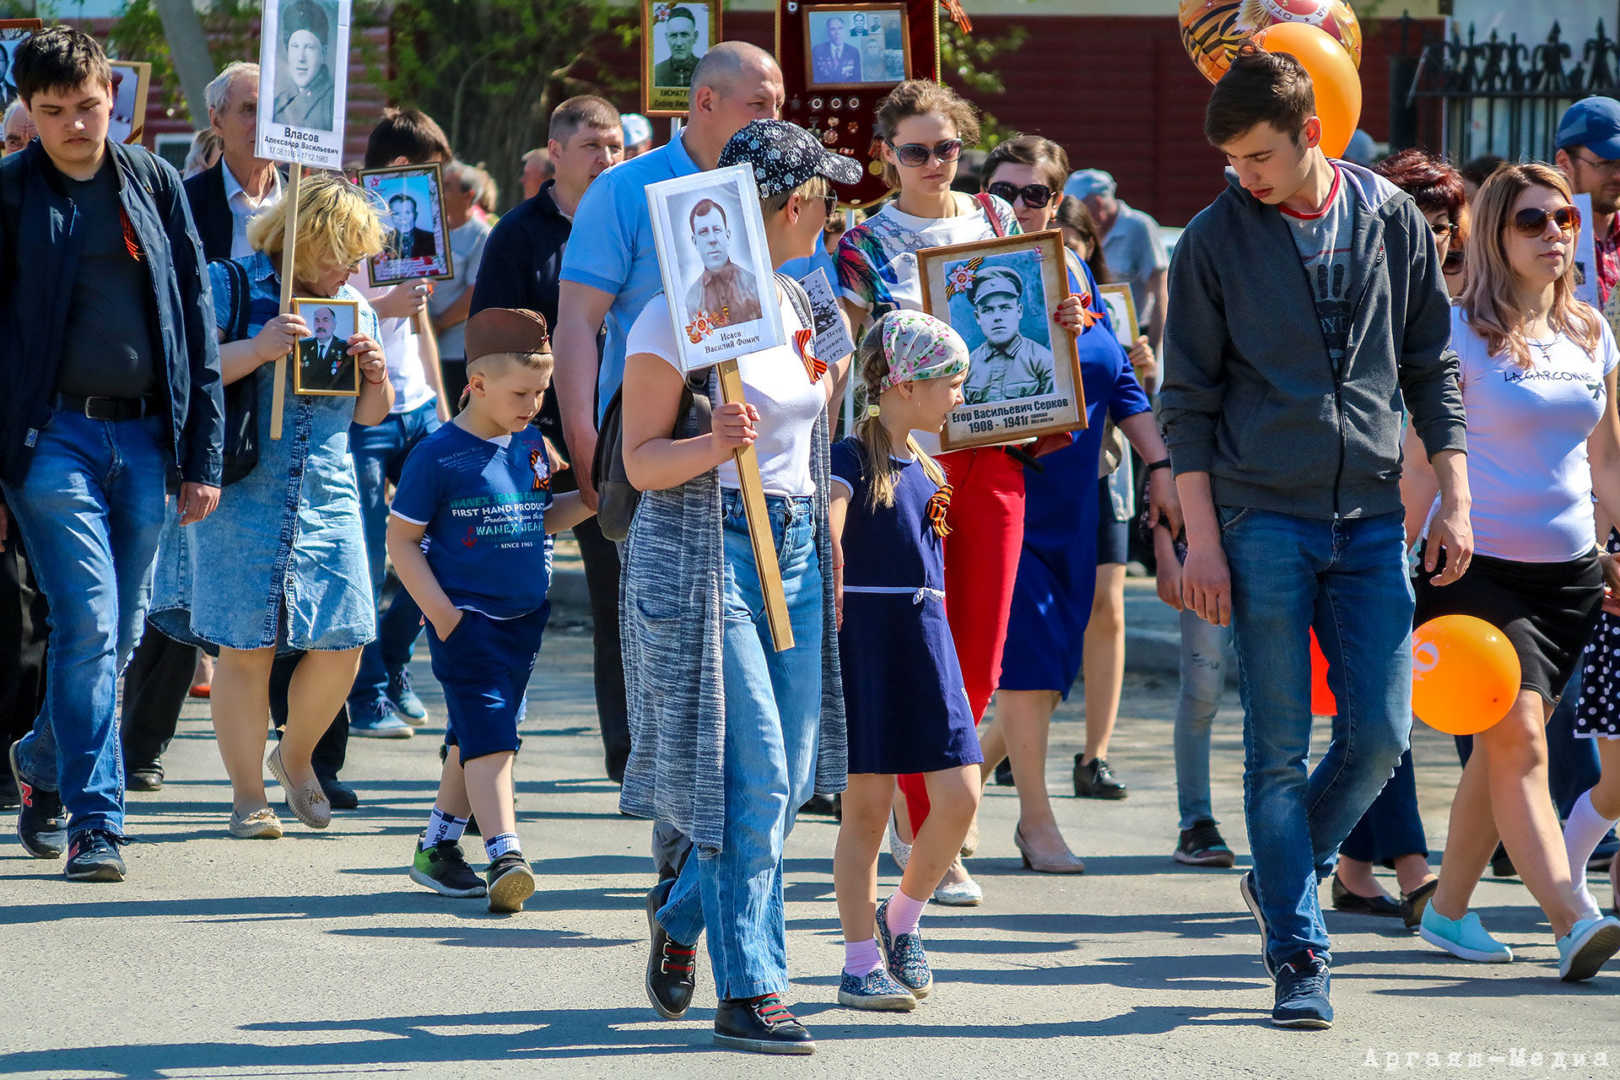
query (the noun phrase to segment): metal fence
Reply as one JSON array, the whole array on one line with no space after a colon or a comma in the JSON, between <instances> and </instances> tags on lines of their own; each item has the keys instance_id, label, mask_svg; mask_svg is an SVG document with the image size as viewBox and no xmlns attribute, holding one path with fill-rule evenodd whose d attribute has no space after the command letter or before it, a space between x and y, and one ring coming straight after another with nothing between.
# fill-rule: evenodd
<instances>
[{"instance_id":1,"label":"metal fence","mask_svg":"<svg viewBox=\"0 0 1620 1080\"><path fill-rule=\"evenodd\" d=\"M1450 37L1419 42L1415 60L1411 52L1391 67L1396 80L1392 120L1392 142L1441 148L1458 163L1489 152L1506 158L1551 160L1559 116L1573 102L1594 93L1620 97L1620 43L1609 36L1601 19L1593 37L1578 45L1566 41L1561 24L1554 22L1545 40L1531 45L1514 35L1502 40L1494 30L1482 41L1470 25L1464 37L1455 26Z\"/></svg>"}]
</instances>

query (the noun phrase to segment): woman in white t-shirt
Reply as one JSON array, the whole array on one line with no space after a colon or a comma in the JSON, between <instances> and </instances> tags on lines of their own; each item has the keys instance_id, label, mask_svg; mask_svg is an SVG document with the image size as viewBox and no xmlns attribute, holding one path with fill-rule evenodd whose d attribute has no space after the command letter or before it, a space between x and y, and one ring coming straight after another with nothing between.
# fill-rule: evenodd
<instances>
[{"instance_id":1,"label":"woman in white t-shirt","mask_svg":"<svg viewBox=\"0 0 1620 1080\"><path fill-rule=\"evenodd\" d=\"M1021 232L1013 210L1005 201L987 194L976 198L951 190L962 146L979 140L977 111L947 86L927 80L901 82L879 105L877 115L886 179L898 194L877 214L845 233L839 244L838 271L846 311L857 334L894 308L923 310L916 253L919 249L978 241ZM938 457L952 488L949 540L945 547L946 609L974 720L980 721L998 682L1024 528L1025 498L1023 464L998 446L946 453ZM910 837L926 815L926 793L919 777L901 777L899 786L909 810L891 823L891 852L903 863ZM959 861L947 874L939 895L977 902L978 891ZM1071 295L1055 311L1060 322L1077 335L1085 328L1081 301ZM938 453L937 435L918 433L919 444L930 454ZM1036 851L1040 862L1073 857L1066 850ZM1054 445L1070 443L1064 435Z\"/></svg>"},{"instance_id":2,"label":"woman in white t-shirt","mask_svg":"<svg viewBox=\"0 0 1620 1080\"><path fill-rule=\"evenodd\" d=\"M1618 581L1614 559L1596 550L1592 497L1609 518L1620 517L1620 425L1615 406L1617 349L1610 329L1594 309L1575 298L1573 260L1581 221L1562 175L1542 163L1500 168L1481 189L1475 204L1476 233L1466 255L1468 283L1454 311L1452 345L1459 355L1460 381L1468 419L1468 466L1476 553L1465 575L1446 588L1418 574L1415 622L1450 614L1476 615L1499 628L1512 644L1523 668L1520 692L1504 719L1478 736L1454 798L1439 884L1420 922L1423 939L1466 960L1507 963L1512 950L1490 937L1467 904L1500 836L1522 879L1545 913L1557 939L1562 979L1587 979L1620 948L1620 920L1603 917L1588 891L1573 883L1547 781L1545 725L1595 624L1606 588Z\"/></svg>"},{"instance_id":3,"label":"woman in white t-shirt","mask_svg":"<svg viewBox=\"0 0 1620 1080\"><path fill-rule=\"evenodd\" d=\"M815 357L813 328L801 320L796 302L768 277L758 302L778 304L790 344L743 356L738 363L747 402L723 403L712 371L705 387L714 408L707 429L683 403L684 383L668 301L660 294L639 315L628 334L623 389L623 457L628 480L643 493L624 548L621 623L632 748L621 795L621 810L675 827L694 847L676 878L658 883L647 901L653 939L646 988L661 1016L677 1018L691 1001L695 944L705 929L719 1004L715 1041L734 1048L770 1052L809 1052L809 1035L780 1002L787 987L781 853L796 812L814 792L830 795L845 788L847 755L833 597L834 560L828 523L829 451L826 410L848 372L848 358L830 365ZM854 184L861 174L853 160L827 152L809 132L779 120L756 120L731 137L718 165L750 164L758 181L772 266L809 254L825 223L835 183ZM757 457L793 642L778 652L768 619L733 452L750 447Z\"/></svg>"}]
</instances>

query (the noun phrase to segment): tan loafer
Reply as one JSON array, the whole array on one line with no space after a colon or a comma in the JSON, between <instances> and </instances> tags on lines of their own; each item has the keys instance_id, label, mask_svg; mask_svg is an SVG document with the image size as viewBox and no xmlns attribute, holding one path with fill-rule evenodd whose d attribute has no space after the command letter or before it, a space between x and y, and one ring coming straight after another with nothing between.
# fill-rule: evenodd
<instances>
[{"instance_id":1,"label":"tan loafer","mask_svg":"<svg viewBox=\"0 0 1620 1080\"><path fill-rule=\"evenodd\" d=\"M312 779L295 788L290 782L280 755L279 744L266 759L266 766L284 789L287 806L299 820L310 828L323 829L329 825L331 818L331 805L316 780Z\"/></svg>"},{"instance_id":2,"label":"tan loafer","mask_svg":"<svg viewBox=\"0 0 1620 1080\"><path fill-rule=\"evenodd\" d=\"M230 834L234 837L245 839L277 839L282 837L283 829L278 817L270 807L266 806L252 811L244 815L233 809L229 827Z\"/></svg>"},{"instance_id":3,"label":"tan loafer","mask_svg":"<svg viewBox=\"0 0 1620 1080\"><path fill-rule=\"evenodd\" d=\"M1034 872L1056 874L1084 874L1086 865L1064 845L1061 852L1054 854L1044 854L1036 852L1025 840L1020 827L1015 828L1015 845L1021 854L1024 866Z\"/></svg>"}]
</instances>

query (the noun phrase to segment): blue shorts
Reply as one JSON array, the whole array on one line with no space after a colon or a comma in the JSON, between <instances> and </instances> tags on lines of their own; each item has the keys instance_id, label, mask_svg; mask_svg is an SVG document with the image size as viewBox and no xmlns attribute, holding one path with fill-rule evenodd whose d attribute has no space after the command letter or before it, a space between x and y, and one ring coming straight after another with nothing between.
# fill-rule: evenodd
<instances>
[{"instance_id":1,"label":"blue shorts","mask_svg":"<svg viewBox=\"0 0 1620 1080\"><path fill-rule=\"evenodd\" d=\"M521 744L516 731L524 715L526 688L536 662L549 612L549 602L529 614L510 620L498 620L468 609L448 640L441 641L430 625L427 633L433 673L443 688L448 716L446 743L459 747L462 762L500 752L515 752Z\"/></svg>"}]
</instances>

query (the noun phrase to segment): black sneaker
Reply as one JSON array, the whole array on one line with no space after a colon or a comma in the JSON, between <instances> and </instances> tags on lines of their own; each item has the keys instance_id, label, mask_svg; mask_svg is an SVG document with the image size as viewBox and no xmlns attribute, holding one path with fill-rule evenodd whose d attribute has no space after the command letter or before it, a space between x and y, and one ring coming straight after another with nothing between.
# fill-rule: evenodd
<instances>
[{"instance_id":1,"label":"black sneaker","mask_svg":"<svg viewBox=\"0 0 1620 1080\"><path fill-rule=\"evenodd\" d=\"M835 795L830 796L818 794L813 794L810 799L799 809L799 816L812 815L830 817L837 820L841 820L841 810L839 796Z\"/></svg>"},{"instance_id":2,"label":"black sneaker","mask_svg":"<svg viewBox=\"0 0 1620 1080\"><path fill-rule=\"evenodd\" d=\"M126 789L130 791L155 792L163 789L165 776L164 771L160 763L130 767L126 773Z\"/></svg>"},{"instance_id":3,"label":"black sneaker","mask_svg":"<svg viewBox=\"0 0 1620 1080\"><path fill-rule=\"evenodd\" d=\"M66 822L59 793L37 788L25 779L18 766L18 753L20 740L9 745L8 756L13 776L16 780L20 798L17 831L20 843L26 853L35 858L53 860L61 857L68 841Z\"/></svg>"},{"instance_id":4,"label":"black sneaker","mask_svg":"<svg viewBox=\"0 0 1620 1080\"><path fill-rule=\"evenodd\" d=\"M1240 879L1240 895L1258 925L1261 944L1261 960L1268 976L1276 977L1268 952L1269 928L1260 905L1254 871L1249 869Z\"/></svg>"},{"instance_id":5,"label":"black sneaker","mask_svg":"<svg viewBox=\"0 0 1620 1080\"><path fill-rule=\"evenodd\" d=\"M68 880L114 882L123 881L127 869L116 848L124 840L107 831L93 828L75 833L70 840L65 875Z\"/></svg>"},{"instance_id":6,"label":"black sneaker","mask_svg":"<svg viewBox=\"0 0 1620 1080\"><path fill-rule=\"evenodd\" d=\"M1307 1029L1326 1029L1332 1026L1333 1010L1329 999L1330 975L1328 965L1308 949L1280 966L1276 974L1276 984L1272 1023L1277 1026Z\"/></svg>"},{"instance_id":7,"label":"black sneaker","mask_svg":"<svg viewBox=\"0 0 1620 1080\"><path fill-rule=\"evenodd\" d=\"M485 883L466 861L458 840L443 840L426 849L421 848L420 836L415 847L412 867L408 874L412 880L442 895L457 898L485 897L487 890Z\"/></svg>"},{"instance_id":8,"label":"black sneaker","mask_svg":"<svg viewBox=\"0 0 1620 1080\"><path fill-rule=\"evenodd\" d=\"M1083 754L1076 754L1074 760L1074 788L1076 797L1116 800L1127 798L1127 787L1115 778L1106 760L1098 757L1089 762L1083 762Z\"/></svg>"},{"instance_id":9,"label":"black sneaker","mask_svg":"<svg viewBox=\"0 0 1620 1080\"><path fill-rule=\"evenodd\" d=\"M1235 864L1235 856L1220 834L1214 821L1206 819L1196 822L1192 828L1181 830L1179 845L1173 854L1174 860L1185 865L1230 868Z\"/></svg>"},{"instance_id":10,"label":"black sneaker","mask_svg":"<svg viewBox=\"0 0 1620 1080\"><path fill-rule=\"evenodd\" d=\"M673 940L658 921L656 914L666 903L675 878L664 878L648 892L646 904L651 943L646 975L646 990L651 1003L659 1015L667 1019L682 1019L690 1004L695 986L695 945L684 945Z\"/></svg>"},{"instance_id":11,"label":"black sneaker","mask_svg":"<svg viewBox=\"0 0 1620 1080\"><path fill-rule=\"evenodd\" d=\"M753 998L741 999L720 999L714 1025L714 1040L717 1045L758 1053L807 1055L813 1053L815 1044L809 1032L782 1003L779 994L772 993Z\"/></svg>"},{"instance_id":12,"label":"black sneaker","mask_svg":"<svg viewBox=\"0 0 1620 1080\"><path fill-rule=\"evenodd\" d=\"M490 863L486 873L487 892L490 911L496 913L514 913L522 911L523 903L535 892L535 878L521 851L510 851L499 856Z\"/></svg>"}]
</instances>

